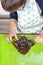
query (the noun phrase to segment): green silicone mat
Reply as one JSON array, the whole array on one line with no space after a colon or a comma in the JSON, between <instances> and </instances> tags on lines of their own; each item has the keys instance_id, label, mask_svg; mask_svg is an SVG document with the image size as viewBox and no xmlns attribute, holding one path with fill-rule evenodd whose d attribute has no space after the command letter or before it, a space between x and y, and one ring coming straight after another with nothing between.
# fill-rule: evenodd
<instances>
[{"instance_id":1,"label":"green silicone mat","mask_svg":"<svg viewBox=\"0 0 43 65\"><path fill-rule=\"evenodd\" d=\"M6 40L7 34L0 34L0 65L43 65L43 44L35 43L35 44L26 55L24 55L20 54L17 50L12 44L13 43L10 43ZM24 35L29 39L30 39L34 40L35 36L36 35ZM20 36L22 35L17 35Z\"/></svg>"}]
</instances>

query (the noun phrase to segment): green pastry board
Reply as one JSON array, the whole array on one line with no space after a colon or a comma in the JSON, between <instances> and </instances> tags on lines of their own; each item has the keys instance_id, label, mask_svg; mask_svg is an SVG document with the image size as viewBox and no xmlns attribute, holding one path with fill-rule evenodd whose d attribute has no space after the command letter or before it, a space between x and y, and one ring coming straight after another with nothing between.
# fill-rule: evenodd
<instances>
[{"instance_id":1,"label":"green pastry board","mask_svg":"<svg viewBox=\"0 0 43 65\"><path fill-rule=\"evenodd\" d=\"M0 34L0 65L43 65L43 44L38 43L34 43L36 44L30 49L26 55L24 55L18 52L16 48L11 44L13 43L11 43L6 40L7 34ZM35 36L36 35L24 35L29 39L34 40ZM17 36L23 36L21 35L23 34L19 35Z\"/></svg>"}]
</instances>

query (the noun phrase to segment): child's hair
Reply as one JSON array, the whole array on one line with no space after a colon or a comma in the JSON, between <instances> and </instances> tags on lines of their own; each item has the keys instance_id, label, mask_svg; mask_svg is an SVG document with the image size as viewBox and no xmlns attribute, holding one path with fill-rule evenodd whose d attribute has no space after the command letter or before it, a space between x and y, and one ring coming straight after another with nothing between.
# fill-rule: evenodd
<instances>
[{"instance_id":1,"label":"child's hair","mask_svg":"<svg viewBox=\"0 0 43 65\"><path fill-rule=\"evenodd\" d=\"M18 8L22 6L25 2L27 0L1 0L2 7L7 11L13 11L18 10Z\"/></svg>"}]
</instances>

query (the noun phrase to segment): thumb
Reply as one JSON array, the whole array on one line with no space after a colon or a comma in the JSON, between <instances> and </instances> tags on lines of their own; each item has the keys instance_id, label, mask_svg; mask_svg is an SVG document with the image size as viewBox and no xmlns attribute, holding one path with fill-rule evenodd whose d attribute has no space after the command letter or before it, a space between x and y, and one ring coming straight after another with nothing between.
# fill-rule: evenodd
<instances>
[{"instance_id":1,"label":"thumb","mask_svg":"<svg viewBox=\"0 0 43 65\"><path fill-rule=\"evenodd\" d=\"M17 35L14 35L14 36L16 39L17 41L18 39Z\"/></svg>"}]
</instances>

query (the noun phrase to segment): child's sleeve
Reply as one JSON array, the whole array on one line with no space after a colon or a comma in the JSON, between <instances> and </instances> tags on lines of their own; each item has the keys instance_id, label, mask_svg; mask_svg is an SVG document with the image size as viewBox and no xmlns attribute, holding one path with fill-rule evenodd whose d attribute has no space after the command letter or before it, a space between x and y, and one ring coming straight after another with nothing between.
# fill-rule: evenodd
<instances>
[{"instance_id":1,"label":"child's sleeve","mask_svg":"<svg viewBox=\"0 0 43 65\"><path fill-rule=\"evenodd\" d=\"M36 0L36 1L41 9L42 11L43 9L43 0Z\"/></svg>"},{"instance_id":2,"label":"child's sleeve","mask_svg":"<svg viewBox=\"0 0 43 65\"><path fill-rule=\"evenodd\" d=\"M11 12L10 15L10 19L16 19L18 22L18 16L17 12Z\"/></svg>"}]
</instances>

